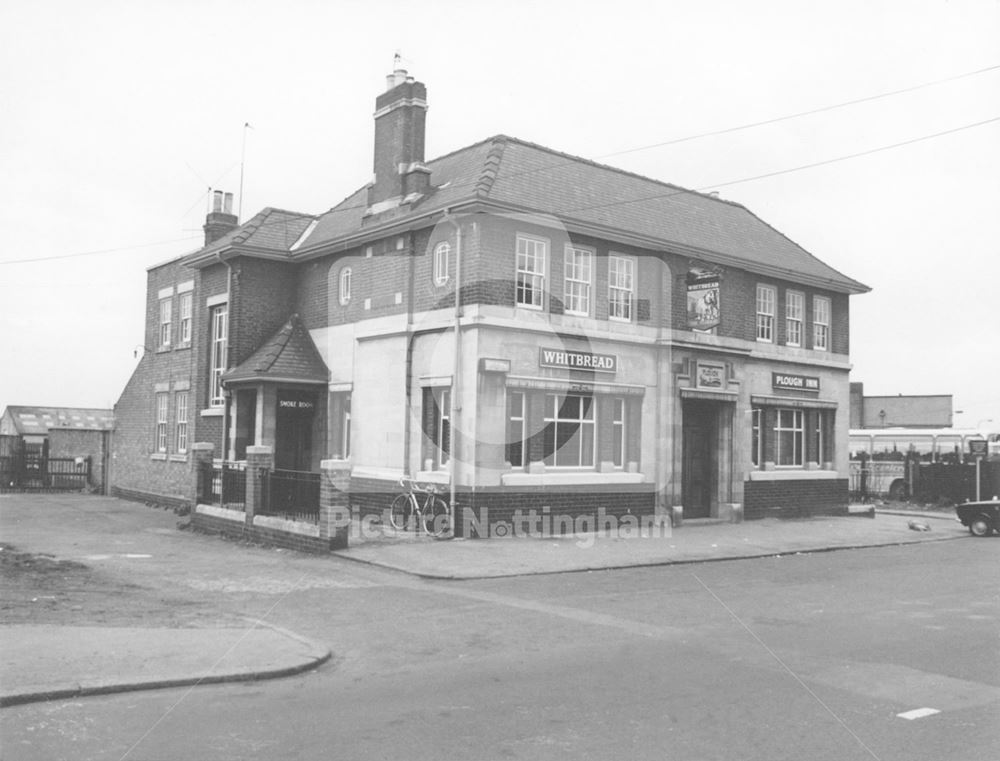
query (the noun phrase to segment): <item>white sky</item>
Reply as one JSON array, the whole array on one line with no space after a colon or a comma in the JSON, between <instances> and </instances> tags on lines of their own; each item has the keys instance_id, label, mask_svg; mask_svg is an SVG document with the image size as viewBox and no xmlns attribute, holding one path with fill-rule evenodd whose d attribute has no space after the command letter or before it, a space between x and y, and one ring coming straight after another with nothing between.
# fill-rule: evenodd
<instances>
[{"instance_id":1,"label":"white sky","mask_svg":"<svg viewBox=\"0 0 1000 761\"><path fill-rule=\"evenodd\" d=\"M1000 69L888 98L743 131L615 156L615 152L840 103L1000 65L1000 2L981 1L860 1L582 2L205 2L9 2L0 2L0 404L113 406L136 362L132 350L143 341L145 269L200 245L208 185L237 192L244 121L248 121L243 219L267 205L317 214L366 183L371 173L374 102L398 48L409 71L428 86L428 160L500 132L694 189L852 154L1000 117ZM954 394L957 426L1000 417L1000 123L994 123L848 161L719 189L826 262L875 289L851 300L852 380L864 382L866 394ZM110 249L108 253L27 263L17 261Z\"/></svg>"}]
</instances>

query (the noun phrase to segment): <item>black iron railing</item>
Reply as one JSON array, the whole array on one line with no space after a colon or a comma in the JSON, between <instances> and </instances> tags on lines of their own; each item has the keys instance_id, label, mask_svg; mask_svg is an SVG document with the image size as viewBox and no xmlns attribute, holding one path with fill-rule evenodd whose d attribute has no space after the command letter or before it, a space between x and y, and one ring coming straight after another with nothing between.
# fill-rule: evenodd
<instances>
[{"instance_id":1,"label":"black iron railing","mask_svg":"<svg viewBox=\"0 0 1000 761\"><path fill-rule=\"evenodd\" d=\"M256 514L278 516L315 523L319 521L320 485L320 474L306 471L275 470L262 473L261 494L261 504L256 507Z\"/></svg>"},{"instance_id":2,"label":"black iron railing","mask_svg":"<svg viewBox=\"0 0 1000 761\"><path fill-rule=\"evenodd\" d=\"M244 463L220 462L215 463L207 462L200 467L198 479L198 500L203 504L210 504L234 510L244 510L246 501L246 469Z\"/></svg>"}]
</instances>

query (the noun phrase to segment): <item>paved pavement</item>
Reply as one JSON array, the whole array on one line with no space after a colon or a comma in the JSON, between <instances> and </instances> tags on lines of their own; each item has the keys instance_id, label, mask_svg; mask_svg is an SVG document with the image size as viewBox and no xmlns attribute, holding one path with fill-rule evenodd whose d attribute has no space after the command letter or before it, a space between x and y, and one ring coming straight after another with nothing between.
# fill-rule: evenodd
<instances>
[{"instance_id":1,"label":"paved pavement","mask_svg":"<svg viewBox=\"0 0 1000 761\"><path fill-rule=\"evenodd\" d=\"M700 562L947 540L966 535L953 514L880 512L873 516L753 521L737 524L688 522L676 531L665 527L636 536L612 538L586 534L560 538L521 537L442 541L415 536L355 531L349 549L334 554L342 558L432 579L456 580ZM332 656L328 646L258 622L248 622L245 628L173 628L28 625L0 625L0 706L126 691L280 677L316 668ZM930 530L913 530L913 521L926 525Z\"/></svg>"}]
</instances>

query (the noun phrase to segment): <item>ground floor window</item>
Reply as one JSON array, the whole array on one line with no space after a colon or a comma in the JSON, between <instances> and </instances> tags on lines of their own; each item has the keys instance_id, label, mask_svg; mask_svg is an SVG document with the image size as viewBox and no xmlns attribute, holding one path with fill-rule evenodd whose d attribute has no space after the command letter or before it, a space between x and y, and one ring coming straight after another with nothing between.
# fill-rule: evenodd
<instances>
[{"instance_id":1,"label":"ground floor window","mask_svg":"<svg viewBox=\"0 0 1000 761\"><path fill-rule=\"evenodd\" d=\"M543 436L544 446L543 462L549 467L594 467L595 426L593 397L589 396L573 395L547 394L545 399L544 432Z\"/></svg>"},{"instance_id":2,"label":"ground floor window","mask_svg":"<svg viewBox=\"0 0 1000 761\"><path fill-rule=\"evenodd\" d=\"M778 409L775 429L775 463L779 466L797 466L801 467L804 463L804 452L803 441L804 427L802 410Z\"/></svg>"},{"instance_id":3,"label":"ground floor window","mask_svg":"<svg viewBox=\"0 0 1000 761\"><path fill-rule=\"evenodd\" d=\"M508 413L507 432L505 448L505 459L513 468L522 468L525 464L525 443L526 433L525 396L524 392L510 391L508 395Z\"/></svg>"},{"instance_id":4,"label":"ground floor window","mask_svg":"<svg viewBox=\"0 0 1000 761\"><path fill-rule=\"evenodd\" d=\"M451 441L450 400L451 390L446 387L428 388L423 389L423 400L422 423L424 435L424 462L434 469L446 467L450 459Z\"/></svg>"},{"instance_id":5,"label":"ground floor window","mask_svg":"<svg viewBox=\"0 0 1000 761\"><path fill-rule=\"evenodd\" d=\"M825 464L833 447L830 438L833 427L834 409L786 408L774 406L754 406L751 411L752 420L751 425L750 458L754 468L764 468L770 466L784 468L802 468L808 463Z\"/></svg>"},{"instance_id":6,"label":"ground floor window","mask_svg":"<svg viewBox=\"0 0 1000 761\"><path fill-rule=\"evenodd\" d=\"M156 409L155 448L157 452L164 453L167 451L168 434L168 410L169 398L167 393L157 393L155 397Z\"/></svg>"},{"instance_id":7,"label":"ground floor window","mask_svg":"<svg viewBox=\"0 0 1000 761\"><path fill-rule=\"evenodd\" d=\"M626 410L624 398L616 397L611 399L612 405L612 463L617 468L624 468L626 460Z\"/></svg>"}]
</instances>

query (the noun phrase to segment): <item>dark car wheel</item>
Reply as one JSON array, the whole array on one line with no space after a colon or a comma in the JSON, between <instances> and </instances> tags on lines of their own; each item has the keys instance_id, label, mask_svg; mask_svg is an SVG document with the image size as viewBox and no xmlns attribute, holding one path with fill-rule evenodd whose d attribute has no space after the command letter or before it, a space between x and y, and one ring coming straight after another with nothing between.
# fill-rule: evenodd
<instances>
[{"instance_id":1,"label":"dark car wheel","mask_svg":"<svg viewBox=\"0 0 1000 761\"><path fill-rule=\"evenodd\" d=\"M969 523L969 530L972 535L979 537L983 537L987 536L992 532L993 526L988 516L984 515L978 515Z\"/></svg>"}]
</instances>

